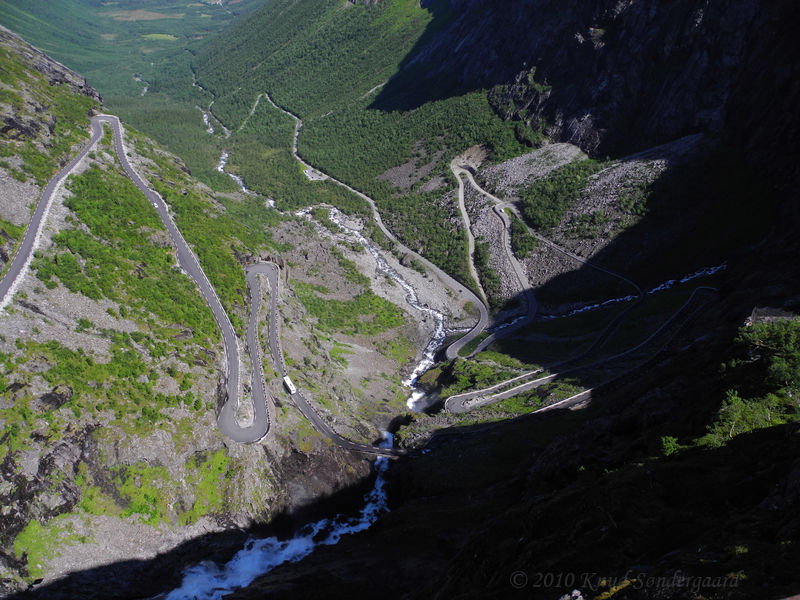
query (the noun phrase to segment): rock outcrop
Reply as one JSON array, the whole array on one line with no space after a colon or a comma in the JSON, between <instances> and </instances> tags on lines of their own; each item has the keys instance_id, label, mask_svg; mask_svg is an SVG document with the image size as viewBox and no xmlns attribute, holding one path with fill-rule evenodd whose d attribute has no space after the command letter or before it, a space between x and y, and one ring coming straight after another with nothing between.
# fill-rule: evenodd
<instances>
[{"instance_id":1,"label":"rock outcrop","mask_svg":"<svg viewBox=\"0 0 800 600\"><path fill-rule=\"evenodd\" d=\"M102 100L98 92L90 86L85 78L42 52L26 42L17 35L6 28L0 25L0 45L21 57L25 63L29 64L32 68L48 77L50 85L66 84L71 87L73 91L93 98L101 102Z\"/></svg>"}]
</instances>

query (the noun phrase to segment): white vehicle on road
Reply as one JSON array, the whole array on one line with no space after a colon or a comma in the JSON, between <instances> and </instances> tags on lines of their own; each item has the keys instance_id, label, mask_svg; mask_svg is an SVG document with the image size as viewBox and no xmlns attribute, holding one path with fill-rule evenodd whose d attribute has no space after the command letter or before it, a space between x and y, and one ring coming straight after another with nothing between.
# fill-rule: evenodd
<instances>
[{"instance_id":1,"label":"white vehicle on road","mask_svg":"<svg viewBox=\"0 0 800 600\"><path fill-rule=\"evenodd\" d=\"M290 394L294 395L297 391L296 387L288 376L284 376L283 379L284 384Z\"/></svg>"}]
</instances>

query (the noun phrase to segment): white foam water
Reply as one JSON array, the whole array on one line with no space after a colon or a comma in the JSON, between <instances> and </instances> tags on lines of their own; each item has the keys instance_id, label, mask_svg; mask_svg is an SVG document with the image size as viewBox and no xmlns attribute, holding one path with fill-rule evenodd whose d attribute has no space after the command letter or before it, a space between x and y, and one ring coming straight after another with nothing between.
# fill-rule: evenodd
<instances>
[{"instance_id":1,"label":"white foam water","mask_svg":"<svg viewBox=\"0 0 800 600\"><path fill-rule=\"evenodd\" d=\"M647 291L648 294L653 294L672 287L677 283L685 283L694 279L705 276L712 275L727 268L727 261L725 261L719 265L699 270L685 276L678 280L673 279L665 282Z\"/></svg>"},{"instance_id":2,"label":"white foam water","mask_svg":"<svg viewBox=\"0 0 800 600\"><path fill-rule=\"evenodd\" d=\"M514 325L527 318L527 315L521 315L514 318L510 321L504 322L498 325L486 329L487 333L493 333L505 329Z\"/></svg>"},{"instance_id":3,"label":"white foam water","mask_svg":"<svg viewBox=\"0 0 800 600\"><path fill-rule=\"evenodd\" d=\"M225 172L224 169L228 162L229 154L227 151L223 151L220 158L219 162L216 168L217 171L223 173Z\"/></svg>"},{"instance_id":4,"label":"white foam water","mask_svg":"<svg viewBox=\"0 0 800 600\"><path fill-rule=\"evenodd\" d=\"M602 302L584 306L570 311L562 315L546 315L541 317L542 320L548 320L572 316L581 313L590 311L613 304L623 302L633 301L636 297L634 294L622 297L614 298Z\"/></svg>"},{"instance_id":5,"label":"white foam water","mask_svg":"<svg viewBox=\"0 0 800 600\"><path fill-rule=\"evenodd\" d=\"M347 232L369 251L376 262L376 267L378 272L388 277L402 288L406 293L406 302L415 309L433 318L435 323L434 333L423 353L421 360L409 375L402 383L405 387L413 388L416 384L418 377L432 366L435 362L435 355L446 338L443 314L421 303L415 289L389 264L374 243L361 234L358 230L348 227L345 223L345 218L338 209L332 208L330 212L330 220L343 230ZM424 400L425 394L419 390L414 390L406 403L410 410L423 411L427 406Z\"/></svg>"},{"instance_id":6,"label":"white foam water","mask_svg":"<svg viewBox=\"0 0 800 600\"><path fill-rule=\"evenodd\" d=\"M329 207L329 219L340 229L342 237L348 242L360 244L372 255L376 263L376 270L393 281L406 292L406 302L415 309L431 317L435 321L434 333L424 351L420 361L406 379L401 383L407 387L412 388L412 392L406 403L409 409L418 412L426 409L430 404L426 399L426 394L419 390L413 390L419 376L430 368L435 362L435 356L446 338L443 314L421 303L415 289L387 261L378 247L357 229L348 225L345 216L337 208ZM302 209L294 214L310 218L311 209Z\"/></svg>"},{"instance_id":7,"label":"white foam water","mask_svg":"<svg viewBox=\"0 0 800 600\"><path fill-rule=\"evenodd\" d=\"M318 546L334 545L344 536L367 529L383 514L388 512L385 473L388 467L388 459L380 456L374 463L377 474L374 486L364 499L365 503L357 517L348 518L340 515L331 519L325 519L306 525L292 539L280 540L275 537L248 540L244 547L227 563L220 565L210 562L201 563L185 570L181 586L165 595L156 598L167 600L217 600L237 589L248 585L256 578L287 562L296 562L307 556ZM393 441L392 435L386 431L380 447L391 448Z\"/></svg>"},{"instance_id":8,"label":"white foam water","mask_svg":"<svg viewBox=\"0 0 800 600\"><path fill-rule=\"evenodd\" d=\"M208 113L204 110L197 107L201 111L204 124L207 128L206 130L208 134L214 134L215 132L214 128L210 120Z\"/></svg>"},{"instance_id":9,"label":"white foam water","mask_svg":"<svg viewBox=\"0 0 800 600\"><path fill-rule=\"evenodd\" d=\"M227 174L232 179L236 182L242 192L249 195L254 195L254 193L245 186L243 178L232 173L229 173L224 170L229 158L229 154L227 151L223 151L216 169L218 172Z\"/></svg>"}]
</instances>

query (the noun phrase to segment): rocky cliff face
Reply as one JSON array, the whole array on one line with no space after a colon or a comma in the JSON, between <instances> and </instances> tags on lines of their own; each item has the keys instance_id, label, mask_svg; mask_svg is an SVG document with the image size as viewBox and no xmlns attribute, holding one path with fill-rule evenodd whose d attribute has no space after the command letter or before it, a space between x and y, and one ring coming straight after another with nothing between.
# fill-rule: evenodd
<instances>
[{"instance_id":1,"label":"rocky cliff face","mask_svg":"<svg viewBox=\"0 0 800 600\"><path fill-rule=\"evenodd\" d=\"M16 60L25 65L27 69L43 74L50 86L64 85L73 93L87 96L102 103L99 93L87 83L86 79L29 44L12 32L4 27L0 26L0 46L5 50L7 57ZM46 112L43 107L35 105L35 99L24 98L33 110L33 114L20 116L20 110L14 111L3 110L0 114L3 120L2 135L10 137L21 136L32 138L41 130L42 120L47 127L47 120L42 113ZM52 122L47 128L52 131Z\"/></svg>"},{"instance_id":2,"label":"rocky cliff face","mask_svg":"<svg viewBox=\"0 0 800 600\"><path fill-rule=\"evenodd\" d=\"M89 85L85 78L24 41L9 30L0 25L0 40L5 45L28 59L32 68L48 77L50 85L67 84L76 92L101 101L99 93Z\"/></svg>"},{"instance_id":3,"label":"rocky cliff face","mask_svg":"<svg viewBox=\"0 0 800 600\"><path fill-rule=\"evenodd\" d=\"M0 26L0 157L0 199L0 271L4 268L22 234L22 228L30 218L28 207L38 197L40 190L30 179L39 179L45 176L46 169L62 158L62 152L73 144L85 139L85 120L87 108L102 102L98 93L86 83L85 79L28 44L14 33ZM49 160L45 156L52 158L51 164L44 166ZM81 99L73 102L72 97Z\"/></svg>"},{"instance_id":4,"label":"rocky cliff face","mask_svg":"<svg viewBox=\"0 0 800 600\"><path fill-rule=\"evenodd\" d=\"M461 87L501 86L493 96L499 113L545 130L555 139L575 143L588 152L601 154L637 150L696 132L718 132L730 118L742 118L741 112L731 113L728 105L747 106L759 114L767 90L779 96L797 96L796 77L793 82L786 77L796 67L785 51L790 39L775 36L782 24L789 22L798 9L790 3L753 0L650 2L631 0L525 0L500 5L492 0L454 0L422 4L447 21L440 30L424 38L406 62L406 68L421 72L431 81L444 76L455 76ZM775 80L743 69L755 60L761 65L782 65ZM387 89L384 99L397 90Z\"/></svg>"}]
</instances>

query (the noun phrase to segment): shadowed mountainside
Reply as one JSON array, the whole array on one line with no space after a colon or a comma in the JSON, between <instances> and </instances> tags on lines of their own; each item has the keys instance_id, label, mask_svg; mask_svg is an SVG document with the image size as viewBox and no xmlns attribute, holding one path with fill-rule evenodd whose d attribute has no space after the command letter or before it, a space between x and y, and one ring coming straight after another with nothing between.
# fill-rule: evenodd
<instances>
[{"instance_id":1,"label":"shadowed mountainside","mask_svg":"<svg viewBox=\"0 0 800 600\"><path fill-rule=\"evenodd\" d=\"M798 7L792 2L750 0L746 1L645 3L613 0L577 1L527 0L499 5L490 0L435 0L421 4L434 13L434 20L401 65L401 70L381 91L371 107L387 110L409 110L435 98L479 88L496 86L494 102L498 111L535 129L544 128L553 138L574 143L593 154L619 154L653 146L691 133L720 131L728 113L752 123L763 117L772 122L798 93L797 64L786 57L797 55L797 42L785 29L797 19Z\"/></svg>"}]
</instances>

